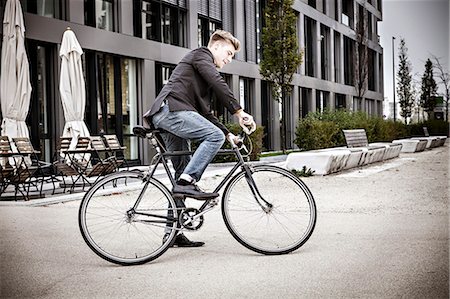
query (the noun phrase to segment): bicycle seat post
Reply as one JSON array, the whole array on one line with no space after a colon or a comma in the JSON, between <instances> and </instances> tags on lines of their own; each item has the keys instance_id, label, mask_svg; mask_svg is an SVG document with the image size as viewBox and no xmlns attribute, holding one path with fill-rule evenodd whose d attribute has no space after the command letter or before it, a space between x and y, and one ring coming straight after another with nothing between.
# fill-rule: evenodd
<instances>
[{"instance_id":1,"label":"bicycle seat post","mask_svg":"<svg viewBox=\"0 0 450 299\"><path fill-rule=\"evenodd\" d=\"M158 143L154 134L155 133L150 133L147 135L150 140L150 142L157 152L158 153L160 154L161 153L161 149Z\"/></svg>"}]
</instances>

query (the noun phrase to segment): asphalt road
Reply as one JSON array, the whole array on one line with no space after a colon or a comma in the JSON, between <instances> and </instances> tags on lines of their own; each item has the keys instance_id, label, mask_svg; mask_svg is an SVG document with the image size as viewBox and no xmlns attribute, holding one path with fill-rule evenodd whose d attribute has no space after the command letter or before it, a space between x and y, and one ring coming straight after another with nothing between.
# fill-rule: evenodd
<instances>
[{"instance_id":1,"label":"asphalt road","mask_svg":"<svg viewBox=\"0 0 450 299\"><path fill-rule=\"evenodd\" d=\"M79 232L77 220L79 200L39 207L21 206L0 206L0 251L1 298L399 298L449 298L449 196L449 150L448 142L446 146L421 153L403 154L395 160L334 175L305 178L315 197L318 209L318 222L312 237L303 247L291 254L280 256L263 256L249 251L234 240L223 223L219 208L205 215L205 223L200 231L187 234L192 239L206 241L205 247L195 249L177 248L171 249L155 261L140 266L124 267L111 264L97 257L85 244ZM204 180L205 188L213 184L220 174L216 173Z\"/></svg>"}]
</instances>

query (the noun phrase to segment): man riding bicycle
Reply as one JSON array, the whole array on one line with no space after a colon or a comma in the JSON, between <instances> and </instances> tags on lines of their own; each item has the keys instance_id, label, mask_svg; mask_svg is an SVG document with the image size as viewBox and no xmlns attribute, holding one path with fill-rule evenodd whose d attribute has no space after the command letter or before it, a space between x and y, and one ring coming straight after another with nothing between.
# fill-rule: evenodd
<instances>
[{"instance_id":1,"label":"man riding bicycle","mask_svg":"<svg viewBox=\"0 0 450 299\"><path fill-rule=\"evenodd\" d=\"M222 30L218 30L212 34L207 47L201 47L190 52L181 60L172 73L168 82L160 92L150 110L145 113L144 118L149 125L165 131L161 135L168 151L189 150L190 146L189 140L195 140L200 142L199 146L192 156L175 156L171 158L175 173L176 184L172 191L174 195L186 196L201 200L205 200L218 197L218 193L201 191L196 184L200 179L206 168L215 156L225 141L225 136L230 142L237 143L237 138L211 113L211 93L236 117L244 131L249 134L256 129L256 125L251 115L245 112L234 97L232 92L220 74L218 70L232 61L234 54L240 50L240 41L230 33Z\"/></svg>"}]
</instances>

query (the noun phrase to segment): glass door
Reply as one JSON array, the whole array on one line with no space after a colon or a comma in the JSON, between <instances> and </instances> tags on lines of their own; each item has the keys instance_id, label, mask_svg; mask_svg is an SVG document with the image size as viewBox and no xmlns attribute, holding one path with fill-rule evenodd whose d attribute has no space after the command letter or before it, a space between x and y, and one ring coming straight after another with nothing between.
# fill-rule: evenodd
<instances>
[{"instance_id":1,"label":"glass door","mask_svg":"<svg viewBox=\"0 0 450 299\"><path fill-rule=\"evenodd\" d=\"M29 112L26 122L30 130L30 138L34 148L41 152L40 159L51 163L53 153L55 148L55 137L59 132L55 132L56 122L56 117L50 117L56 115L56 101L60 98L56 96L54 88L56 80L52 71L54 66L53 53L55 47L51 44L39 43L27 40L27 49L29 58L30 72L30 77L32 89Z\"/></svg>"},{"instance_id":2,"label":"glass door","mask_svg":"<svg viewBox=\"0 0 450 299\"><path fill-rule=\"evenodd\" d=\"M92 135L113 134L117 136L122 145L126 146L125 158L130 161L134 160L138 164L138 139L132 135L132 128L138 123L137 92L137 73L136 60L103 53L86 52L87 82L87 94L86 121L90 130Z\"/></svg>"}]
</instances>

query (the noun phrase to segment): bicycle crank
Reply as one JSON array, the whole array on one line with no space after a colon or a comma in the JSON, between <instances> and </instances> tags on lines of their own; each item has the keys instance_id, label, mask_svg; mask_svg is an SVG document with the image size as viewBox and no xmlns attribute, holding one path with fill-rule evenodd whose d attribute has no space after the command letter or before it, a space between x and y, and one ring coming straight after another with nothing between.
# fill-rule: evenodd
<instances>
[{"instance_id":1,"label":"bicycle crank","mask_svg":"<svg viewBox=\"0 0 450 299\"><path fill-rule=\"evenodd\" d=\"M204 219L203 215L199 215L200 210L193 208L186 208L182 213L181 211L179 218L179 222L183 228L187 229L188 230L197 230L203 225Z\"/></svg>"}]
</instances>

